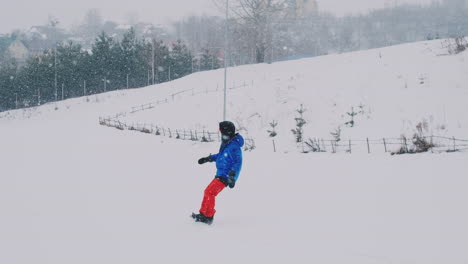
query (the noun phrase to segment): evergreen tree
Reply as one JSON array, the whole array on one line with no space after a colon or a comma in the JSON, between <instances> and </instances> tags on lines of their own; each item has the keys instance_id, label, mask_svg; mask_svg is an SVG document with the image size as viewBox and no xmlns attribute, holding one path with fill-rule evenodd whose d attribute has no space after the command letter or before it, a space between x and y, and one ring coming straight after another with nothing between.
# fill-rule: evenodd
<instances>
[{"instance_id":1,"label":"evergreen tree","mask_svg":"<svg viewBox=\"0 0 468 264\"><path fill-rule=\"evenodd\" d=\"M152 70L153 59L154 60L155 74L155 83L159 83L164 82L169 80L169 78L170 54L168 47L164 45L162 41L158 41L153 38L152 42L146 43L143 53L145 53L139 56L142 57L145 62L145 64L149 70ZM153 54L154 54L154 58L152 59Z\"/></svg>"},{"instance_id":2,"label":"evergreen tree","mask_svg":"<svg viewBox=\"0 0 468 264\"><path fill-rule=\"evenodd\" d=\"M83 95L83 89L84 81L86 81L90 72L84 65L88 55L82 50L81 46L70 41L69 43L61 44L57 47L57 81L58 99L62 99L62 84L63 86L63 98L67 98L81 96Z\"/></svg>"},{"instance_id":3,"label":"evergreen tree","mask_svg":"<svg viewBox=\"0 0 468 264\"><path fill-rule=\"evenodd\" d=\"M114 54L116 44L112 37L108 36L105 32L102 32L97 38L92 48L92 71L93 79L92 85L98 88L95 90L102 92L110 90L110 85L114 79L115 81L118 70L116 66Z\"/></svg>"},{"instance_id":4,"label":"evergreen tree","mask_svg":"<svg viewBox=\"0 0 468 264\"><path fill-rule=\"evenodd\" d=\"M21 98L21 102L25 107L42 104L46 102L51 101L55 98L54 93L54 55L51 50L47 50L37 57L32 57L27 61L27 65L20 70L17 84L19 85L18 90L18 97Z\"/></svg>"},{"instance_id":5,"label":"evergreen tree","mask_svg":"<svg viewBox=\"0 0 468 264\"><path fill-rule=\"evenodd\" d=\"M0 111L11 109L16 107L16 91L15 89L17 80L17 64L13 61L8 61L10 62L3 63L0 67Z\"/></svg>"},{"instance_id":6,"label":"evergreen tree","mask_svg":"<svg viewBox=\"0 0 468 264\"><path fill-rule=\"evenodd\" d=\"M220 63L216 54L208 49L203 49L203 51L202 55L200 59L200 69L201 71L217 69L220 68Z\"/></svg>"},{"instance_id":7,"label":"evergreen tree","mask_svg":"<svg viewBox=\"0 0 468 264\"><path fill-rule=\"evenodd\" d=\"M170 53L170 78L171 80L179 78L189 74L192 72L192 62L193 58L190 52L187 47L183 42L179 40L175 43L171 52Z\"/></svg>"}]
</instances>

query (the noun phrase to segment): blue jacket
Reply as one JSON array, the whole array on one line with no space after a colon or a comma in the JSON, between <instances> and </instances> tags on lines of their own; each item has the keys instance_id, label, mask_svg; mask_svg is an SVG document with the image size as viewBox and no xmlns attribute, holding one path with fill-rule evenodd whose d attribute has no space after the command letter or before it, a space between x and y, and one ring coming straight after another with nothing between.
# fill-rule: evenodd
<instances>
[{"instance_id":1,"label":"blue jacket","mask_svg":"<svg viewBox=\"0 0 468 264\"><path fill-rule=\"evenodd\" d=\"M237 134L236 136L227 142L221 144L220 150L218 154L210 155L211 160L216 162L216 166L217 170L216 177L222 177L228 179L228 173L232 170L236 173L235 178L237 182L242 166L242 148L244 144L244 140L241 135Z\"/></svg>"}]
</instances>

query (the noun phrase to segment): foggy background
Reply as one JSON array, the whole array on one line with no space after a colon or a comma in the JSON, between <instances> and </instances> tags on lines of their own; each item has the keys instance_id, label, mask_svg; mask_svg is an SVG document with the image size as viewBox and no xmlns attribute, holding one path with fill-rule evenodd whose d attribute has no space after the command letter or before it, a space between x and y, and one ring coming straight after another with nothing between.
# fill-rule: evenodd
<instances>
[{"instance_id":1,"label":"foggy background","mask_svg":"<svg viewBox=\"0 0 468 264\"><path fill-rule=\"evenodd\" d=\"M460 52L468 46L464 37L468 35L468 0L445 0L441 1L421 0L281 0L263 1L229 0L230 10L227 38L229 45L225 48L225 36L226 22L223 11L225 0L157 1L134 0L125 2L84 0L67 3L55 0L45 0L39 3L19 0L4 5L0 12L0 111L28 107L75 97L101 93L113 90L135 88L171 81L196 72L218 69L226 64L230 67L248 64L269 63L370 49L427 40L440 39L447 48Z\"/></svg>"},{"instance_id":2,"label":"foggy background","mask_svg":"<svg viewBox=\"0 0 468 264\"><path fill-rule=\"evenodd\" d=\"M155 0L151 1L145 0L120 1L108 0L102 0L96 1L90 0L72 1L50 0L35 1L29 0L7 1L0 10L0 33L7 33L16 29L26 29L32 26L47 23L49 15L56 17L60 22L61 26L67 28L81 23L85 14L88 9L99 9L104 19L115 21L121 23L130 23L136 19L146 22L160 24L168 24L185 16L206 14L211 15L217 15L220 13L213 7L213 0ZM429 4L435 0L318 0L318 4L321 11L327 11L340 16L351 13L364 13L372 9L382 8L386 6L406 4Z\"/></svg>"}]
</instances>

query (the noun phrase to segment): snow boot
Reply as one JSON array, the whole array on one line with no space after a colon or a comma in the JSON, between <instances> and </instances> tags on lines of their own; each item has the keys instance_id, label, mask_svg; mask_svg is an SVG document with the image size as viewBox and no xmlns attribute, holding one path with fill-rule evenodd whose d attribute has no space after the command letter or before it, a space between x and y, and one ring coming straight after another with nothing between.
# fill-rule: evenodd
<instances>
[{"instance_id":1,"label":"snow boot","mask_svg":"<svg viewBox=\"0 0 468 264\"><path fill-rule=\"evenodd\" d=\"M213 221L213 217L208 217L204 215L201 213L198 214L192 213L192 218L195 219L195 222L200 222L205 223L209 225L211 225Z\"/></svg>"}]
</instances>

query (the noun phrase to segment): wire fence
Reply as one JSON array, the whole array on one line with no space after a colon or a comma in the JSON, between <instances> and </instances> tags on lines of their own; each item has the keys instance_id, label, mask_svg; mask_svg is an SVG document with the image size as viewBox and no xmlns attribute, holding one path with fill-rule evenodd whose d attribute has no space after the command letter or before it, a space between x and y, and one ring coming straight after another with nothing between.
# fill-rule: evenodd
<instances>
[{"instance_id":1,"label":"wire fence","mask_svg":"<svg viewBox=\"0 0 468 264\"><path fill-rule=\"evenodd\" d=\"M151 102L136 106L133 106L129 112L121 112L112 116L104 117L99 117L99 124L105 126L111 127L122 130L138 131L144 133L165 136L176 139L206 142L221 141L221 136L219 132L212 132L205 130L200 131L191 129L172 129L150 123L131 123L121 120L122 117L126 117L127 115L156 108L156 106L174 101L181 96L193 96L203 94L216 93L222 91L218 83L216 89L202 89L197 91L193 88L180 91L170 94L168 97ZM244 149L250 151L256 148L255 142L253 138L244 138L245 142ZM227 89L232 90L248 87L247 81L243 81L242 83L237 85L233 81L233 85ZM254 84L253 79L251 82L252 88Z\"/></svg>"},{"instance_id":2,"label":"wire fence","mask_svg":"<svg viewBox=\"0 0 468 264\"><path fill-rule=\"evenodd\" d=\"M304 153L314 152L349 153L361 152L374 153L381 152L394 154L415 153L430 151L433 152L452 152L468 150L468 140L453 137L433 136L424 136L420 135L412 138L401 137L397 138L366 139L360 140L353 139L343 140L332 139L310 138L300 144ZM104 126L113 127L120 130L138 131L143 133L164 136L177 139L205 142L221 141L221 136L219 132L211 132L206 130L180 129L172 129L150 123L126 122L121 120L121 118L131 114L156 108L156 106L174 101L180 96L192 96L220 92L221 90L218 84L216 90L207 88L203 90L188 89L176 92L163 99L158 100L140 105L131 107L129 112L121 112L109 117L99 117L99 123ZM252 150L256 148L255 142L253 138L245 138L245 150ZM239 85L233 85L229 90L244 88L249 86L245 80ZM273 139L273 151L277 152L274 140ZM252 80L251 84L252 88L254 84Z\"/></svg>"},{"instance_id":3,"label":"wire fence","mask_svg":"<svg viewBox=\"0 0 468 264\"><path fill-rule=\"evenodd\" d=\"M121 130L137 131L143 133L150 134L183 140L187 140L203 142L212 142L216 141L221 142L221 134L218 132L212 132L207 130L179 129L173 129L149 123L127 123L116 118L122 114L118 114L112 117L99 117L99 124L105 126L112 127ZM244 149L250 151L256 148L255 142L253 138L244 138L245 142Z\"/></svg>"},{"instance_id":4,"label":"wire fence","mask_svg":"<svg viewBox=\"0 0 468 264\"><path fill-rule=\"evenodd\" d=\"M197 90L194 88L180 91L170 94L168 97L151 102L136 106L132 106L130 113L134 113L147 110L154 108L159 105L164 104L168 104L166 103L172 102L179 98L179 96L193 96L197 95L213 93L217 93L223 91L223 90L218 83L216 89L207 89L209 88ZM253 80L249 83L244 81L237 85L236 86L235 81L232 86L227 88L229 90L233 90L241 88L245 88L249 86L253 87L254 83Z\"/></svg>"},{"instance_id":5,"label":"wire fence","mask_svg":"<svg viewBox=\"0 0 468 264\"><path fill-rule=\"evenodd\" d=\"M363 140L350 139L346 140L324 139L314 138L301 142L302 150L304 152L329 152L333 153L344 152L348 153L359 152L375 153L380 152L395 154L429 152L452 152L468 150L468 140L455 138L456 137L432 136L415 136L411 138L402 137L398 138L391 138L371 139L367 138Z\"/></svg>"}]
</instances>

